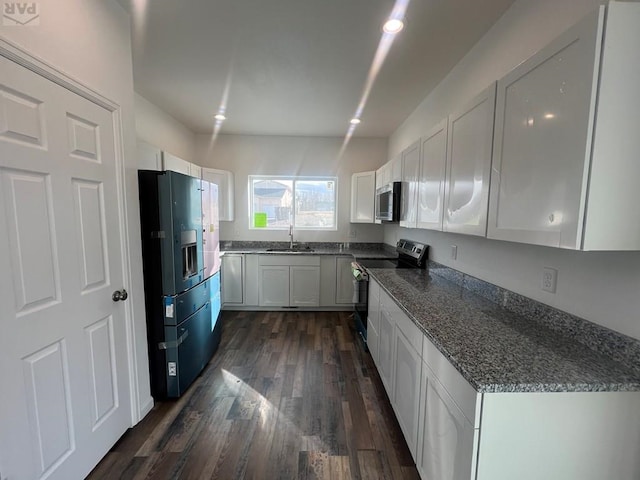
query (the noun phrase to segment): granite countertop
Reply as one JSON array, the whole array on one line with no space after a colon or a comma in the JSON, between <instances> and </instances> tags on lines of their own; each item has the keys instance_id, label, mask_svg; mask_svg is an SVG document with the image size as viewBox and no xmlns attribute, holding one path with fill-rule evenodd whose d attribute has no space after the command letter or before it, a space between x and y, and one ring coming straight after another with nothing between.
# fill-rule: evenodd
<instances>
[{"instance_id":1,"label":"granite countertop","mask_svg":"<svg viewBox=\"0 0 640 480\"><path fill-rule=\"evenodd\" d=\"M243 242L238 245L224 246L221 241L221 255L228 253L257 254L282 255L339 255L352 256L356 259L388 259L397 257L397 253L386 246L379 244L353 243L349 244L321 243L298 244L298 249L294 251L270 250L271 249L280 249L288 247L288 242ZM305 249L306 245L311 249Z\"/></svg>"},{"instance_id":2,"label":"granite countertop","mask_svg":"<svg viewBox=\"0 0 640 480\"><path fill-rule=\"evenodd\" d=\"M427 270L409 269L369 269L371 274L473 387L479 392L574 392L597 391L640 391L640 376L639 372L560 333L508 310Z\"/></svg>"}]
</instances>

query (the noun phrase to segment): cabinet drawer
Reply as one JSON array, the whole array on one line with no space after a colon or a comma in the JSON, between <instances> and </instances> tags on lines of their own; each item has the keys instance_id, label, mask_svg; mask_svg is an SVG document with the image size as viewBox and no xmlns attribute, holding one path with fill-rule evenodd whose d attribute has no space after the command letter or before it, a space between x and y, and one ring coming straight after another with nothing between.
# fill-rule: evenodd
<instances>
[{"instance_id":1,"label":"cabinet drawer","mask_svg":"<svg viewBox=\"0 0 640 480\"><path fill-rule=\"evenodd\" d=\"M259 265L268 265L291 266L320 266L320 255L305 255L294 254L290 255L259 255Z\"/></svg>"},{"instance_id":2,"label":"cabinet drawer","mask_svg":"<svg viewBox=\"0 0 640 480\"><path fill-rule=\"evenodd\" d=\"M479 428L479 421L480 395L471 385L455 368L449 361L435 346L426 336L423 336L423 348L422 352L424 360L451 397L462 411L467 419L473 424L474 428Z\"/></svg>"}]
</instances>

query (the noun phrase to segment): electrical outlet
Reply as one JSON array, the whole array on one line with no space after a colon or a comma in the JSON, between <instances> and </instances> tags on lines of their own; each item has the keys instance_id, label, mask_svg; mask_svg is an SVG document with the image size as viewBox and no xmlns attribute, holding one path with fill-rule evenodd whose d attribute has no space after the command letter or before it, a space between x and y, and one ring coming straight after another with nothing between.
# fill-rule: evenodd
<instances>
[{"instance_id":1,"label":"electrical outlet","mask_svg":"<svg viewBox=\"0 0 640 480\"><path fill-rule=\"evenodd\" d=\"M557 276L558 272L556 269L549 267L543 267L542 284L542 290L552 293L556 293L557 280Z\"/></svg>"},{"instance_id":2,"label":"electrical outlet","mask_svg":"<svg viewBox=\"0 0 640 480\"><path fill-rule=\"evenodd\" d=\"M451 245L451 259L456 260L457 258L457 245Z\"/></svg>"},{"instance_id":3,"label":"electrical outlet","mask_svg":"<svg viewBox=\"0 0 640 480\"><path fill-rule=\"evenodd\" d=\"M357 237L357 231L355 229L351 229L348 234L349 238L353 238L352 239Z\"/></svg>"},{"instance_id":4,"label":"electrical outlet","mask_svg":"<svg viewBox=\"0 0 640 480\"><path fill-rule=\"evenodd\" d=\"M177 376L177 366L176 362L168 362L168 375L171 376Z\"/></svg>"}]
</instances>

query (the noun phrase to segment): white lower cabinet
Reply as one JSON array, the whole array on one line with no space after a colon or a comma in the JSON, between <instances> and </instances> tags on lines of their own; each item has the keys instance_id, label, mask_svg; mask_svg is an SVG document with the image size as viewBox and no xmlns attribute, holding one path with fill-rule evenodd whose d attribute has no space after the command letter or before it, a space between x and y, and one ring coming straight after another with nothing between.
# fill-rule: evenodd
<instances>
[{"instance_id":1,"label":"white lower cabinet","mask_svg":"<svg viewBox=\"0 0 640 480\"><path fill-rule=\"evenodd\" d=\"M258 264L256 255L247 255L239 253L230 253L226 252L221 258L221 285L222 307L226 309L233 309L236 307L254 307L258 305Z\"/></svg>"},{"instance_id":2,"label":"white lower cabinet","mask_svg":"<svg viewBox=\"0 0 640 480\"><path fill-rule=\"evenodd\" d=\"M454 480L468 480L475 479L475 452L474 445L477 441L479 430L474 429L474 425L465 416L446 390L440 383L426 363L422 362L422 376L420 384L421 395L419 421L418 449L416 463L419 474L423 479Z\"/></svg>"},{"instance_id":3,"label":"white lower cabinet","mask_svg":"<svg viewBox=\"0 0 640 480\"><path fill-rule=\"evenodd\" d=\"M352 273L351 264L354 258L350 256L338 256L335 258L336 264L336 288L335 303L339 305L344 304L354 305L354 278Z\"/></svg>"},{"instance_id":4,"label":"white lower cabinet","mask_svg":"<svg viewBox=\"0 0 640 480\"><path fill-rule=\"evenodd\" d=\"M244 269L244 254L231 254L227 253L221 257L221 290L223 307L230 305L242 305L244 302L244 283L243 279Z\"/></svg>"},{"instance_id":5,"label":"white lower cabinet","mask_svg":"<svg viewBox=\"0 0 640 480\"><path fill-rule=\"evenodd\" d=\"M391 398L392 387L393 385L392 379L393 367L393 342L394 326L393 319L390 312L384 306L381 299L379 323L378 360L377 366L379 373L386 390Z\"/></svg>"},{"instance_id":6,"label":"white lower cabinet","mask_svg":"<svg viewBox=\"0 0 640 480\"><path fill-rule=\"evenodd\" d=\"M290 306L290 267L281 265L260 265L259 270L260 274L260 285L259 302L260 306Z\"/></svg>"},{"instance_id":7,"label":"white lower cabinet","mask_svg":"<svg viewBox=\"0 0 640 480\"><path fill-rule=\"evenodd\" d=\"M396 326L394 348L393 398L392 402L394 410L408 446L415 461L417 457L416 452L418 441L418 421L421 389L420 385L422 362L420 355L411 343Z\"/></svg>"},{"instance_id":8,"label":"white lower cabinet","mask_svg":"<svg viewBox=\"0 0 640 480\"><path fill-rule=\"evenodd\" d=\"M289 272L290 291L289 302L290 306L309 307L315 307L319 306L320 274L320 266L291 266Z\"/></svg>"},{"instance_id":9,"label":"white lower cabinet","mask_svg":"<svg viewBox=\"0 0 640 480\"><path fill-rule=\"evenodd\" d=\"M320 300L320 260L318 256L279 255L260 255L258 260L259 282L259 305L267 307L318 307Z\"/></svg>"},{"instance_id":10,"label":"white lower cabinet","mask_svg":"<svg viewBox=\"0 0 640 480\"><path fill-rule=\"evenodd\" d=\"M368 346L422 480L586 480L614 479L619 480L636 480L640 478L640 463L637 450L640 443L640 392L553 392L478 393L374 279L370 279Z\"/></svg>"},{"instance_id":11,"label":"white lower cabinet","mask_svg":"<svg viewBox=\"0 0 640 480\"><path fill-rule=\"evenodd\" d=\"M380 288L378 283L372 280L369 282L368 299L367 337L367 346L373 359L375 364L378 365L379 361L378 351L379 345L379 332L380 302L379 298L380 292Z\"/></svg>"}]
</instances>

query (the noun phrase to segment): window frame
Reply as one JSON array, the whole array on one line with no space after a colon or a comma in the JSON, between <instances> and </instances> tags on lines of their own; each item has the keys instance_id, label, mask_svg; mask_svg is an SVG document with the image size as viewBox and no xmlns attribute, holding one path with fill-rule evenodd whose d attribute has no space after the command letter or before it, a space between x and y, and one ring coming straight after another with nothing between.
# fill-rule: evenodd
<instances>
[{"instance_id":1,"label":"window frame","mask_svg":"<svg viewBox=\"0 0 640 480\"><path fill-rule=\"evenodd\" d=\"M255 181L269 180L274 181L288 181L292 182L292 217L291 224L294 230L316 231L320 232L325 231L338 231L338 210L339 206L338 189L338 176L306 176L284 175L256 175L248 175L248 187L247 191L248 197L248 224L249 230L266 231L285 231L289 229L289 224L280 226L276 226L256 227L254 221L254 190L253 185ZM332 181L334 185L334 196L333 225L330 227L320 227L298 226L295 224L296 220L296 207L295 203L296 193L296 183L305 181L324 182Z\"/></svg>"}]
</instances>

